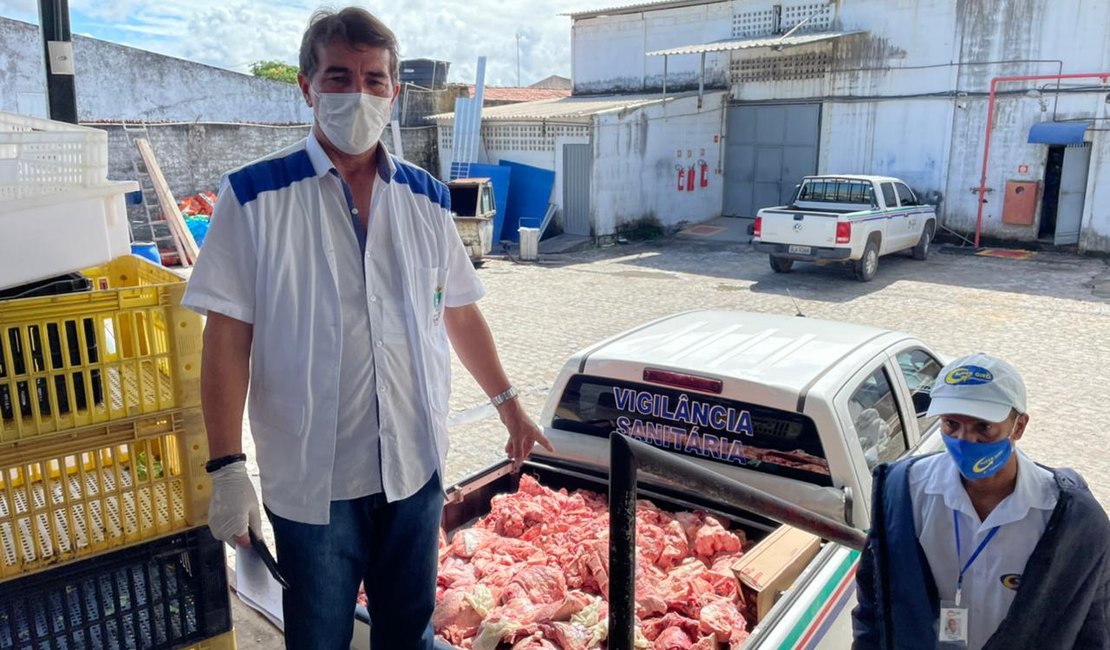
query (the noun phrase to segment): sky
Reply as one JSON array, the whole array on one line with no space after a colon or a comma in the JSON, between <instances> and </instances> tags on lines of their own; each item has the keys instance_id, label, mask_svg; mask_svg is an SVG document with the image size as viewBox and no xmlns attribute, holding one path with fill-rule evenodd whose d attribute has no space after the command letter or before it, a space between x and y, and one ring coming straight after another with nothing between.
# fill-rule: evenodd
<instances>
[{"instance_id":1,"label":"sky","mask_svg":"<svg viewBox=\"0 0 1110 650\"><path fill-rule=\"evenodd\" d=\"M478 56L487 56L486 85L503 86L517 85L517 33L520 37L520 84L526 86L553 74L570 77L570 18L558 14L578 10L625 4L626 0L473 0L465 3L419 0L403 2L372 1L356 3L380 17L398 35L402 58L432 58L451 62L449 81L473 83ZM73 33L247 73L251 62L273 59L296 65L301 35L312 12L322 6L346 6L324 0L69 0ZM0 0L0 15L39 24L37 0Z\"/></svg>"}]
</instances>

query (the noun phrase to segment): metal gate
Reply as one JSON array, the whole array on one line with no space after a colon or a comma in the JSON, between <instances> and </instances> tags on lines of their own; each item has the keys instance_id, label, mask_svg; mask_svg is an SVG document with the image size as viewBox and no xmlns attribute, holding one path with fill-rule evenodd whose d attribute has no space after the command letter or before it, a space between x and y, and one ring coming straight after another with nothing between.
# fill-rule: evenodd
<instances>
[{"instance_id":1,"label":"metal gate","mask_svg":"<svg viewBox=\"0 0 1110 650\"><path fill-rule=\"evenodd\" d=\"M592 168L592 150L590 144L563 144L563 228L566 233L587 236L591 236L590 201L590 191Z\"/></svg>"},{"instance_id":2,"label":"metal gate","mask_svg":"<svg viewBox=\"0 0 1110 650\"><path fill-rule=\"evenodd\" d=\"M725 164L725 184L723 213L727 216L754 217L759 209L786 203L802 176L816 174L819 136L820 104L791 104L783 105L729 106L727 113Z\"/></svg>"}]
</instances>

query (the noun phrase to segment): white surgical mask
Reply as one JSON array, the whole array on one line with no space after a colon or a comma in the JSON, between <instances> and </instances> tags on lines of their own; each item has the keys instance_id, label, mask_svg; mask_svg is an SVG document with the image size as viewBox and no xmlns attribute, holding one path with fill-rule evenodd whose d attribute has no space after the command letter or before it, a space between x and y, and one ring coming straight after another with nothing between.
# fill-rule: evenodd
<instances>
[{"instance_id":1,"label":"white surgical mask","mask_svg":"<svg viewBox=\"0 0 1110 650\"><path fill-rule=\"evenodd\" d=\"M314 109L316 120L325 136L336 148L350 155L360 155L370 150L379 140L386 124L389 122L392 98L359 93L323 93L312 90Z\"/></svg>"}]
</instances>

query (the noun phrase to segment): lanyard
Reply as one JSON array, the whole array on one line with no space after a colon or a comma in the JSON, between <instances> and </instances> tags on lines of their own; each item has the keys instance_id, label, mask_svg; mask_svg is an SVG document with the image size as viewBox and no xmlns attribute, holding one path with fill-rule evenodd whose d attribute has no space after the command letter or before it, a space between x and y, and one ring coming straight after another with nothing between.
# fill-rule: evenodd
<instances>
[{"instance_id":1,"label":"lanyard","mask_svg":"<svg viewBox=\"0 0 1110 650\"><path fill-rule=\"evenodd\" d=\"M955 604L958 608L960 604L962 592L962 585L964 574L968 570L999 530L999 525L990 530L986 537L978 546L967 561L959 571L955 597ZM957 556L958 563L962 555L958 516L958 512L953 511L953 515Z\"/></svg>"}]
</instances>

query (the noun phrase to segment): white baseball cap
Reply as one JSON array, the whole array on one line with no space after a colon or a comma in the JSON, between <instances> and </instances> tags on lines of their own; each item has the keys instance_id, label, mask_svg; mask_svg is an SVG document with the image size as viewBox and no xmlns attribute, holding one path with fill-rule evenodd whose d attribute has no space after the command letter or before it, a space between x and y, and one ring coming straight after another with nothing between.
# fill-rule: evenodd
<instances>
[{"instance_id":1,"label":"white baseball cap","mask_svg":"<svg viewBox=\"0 0 1110 650\"><path fill-rule=\"evenodd\" d=\"M980 353L959 358L946 365L941 371L931 390L931 402L926 416L953 415L963 415L991 422L1001 422L1007 419L1012 409L1020 413L1026 413L1026 391L1024 382L1015 368L1001 359Z\"/></svg>"}]
</instances>

